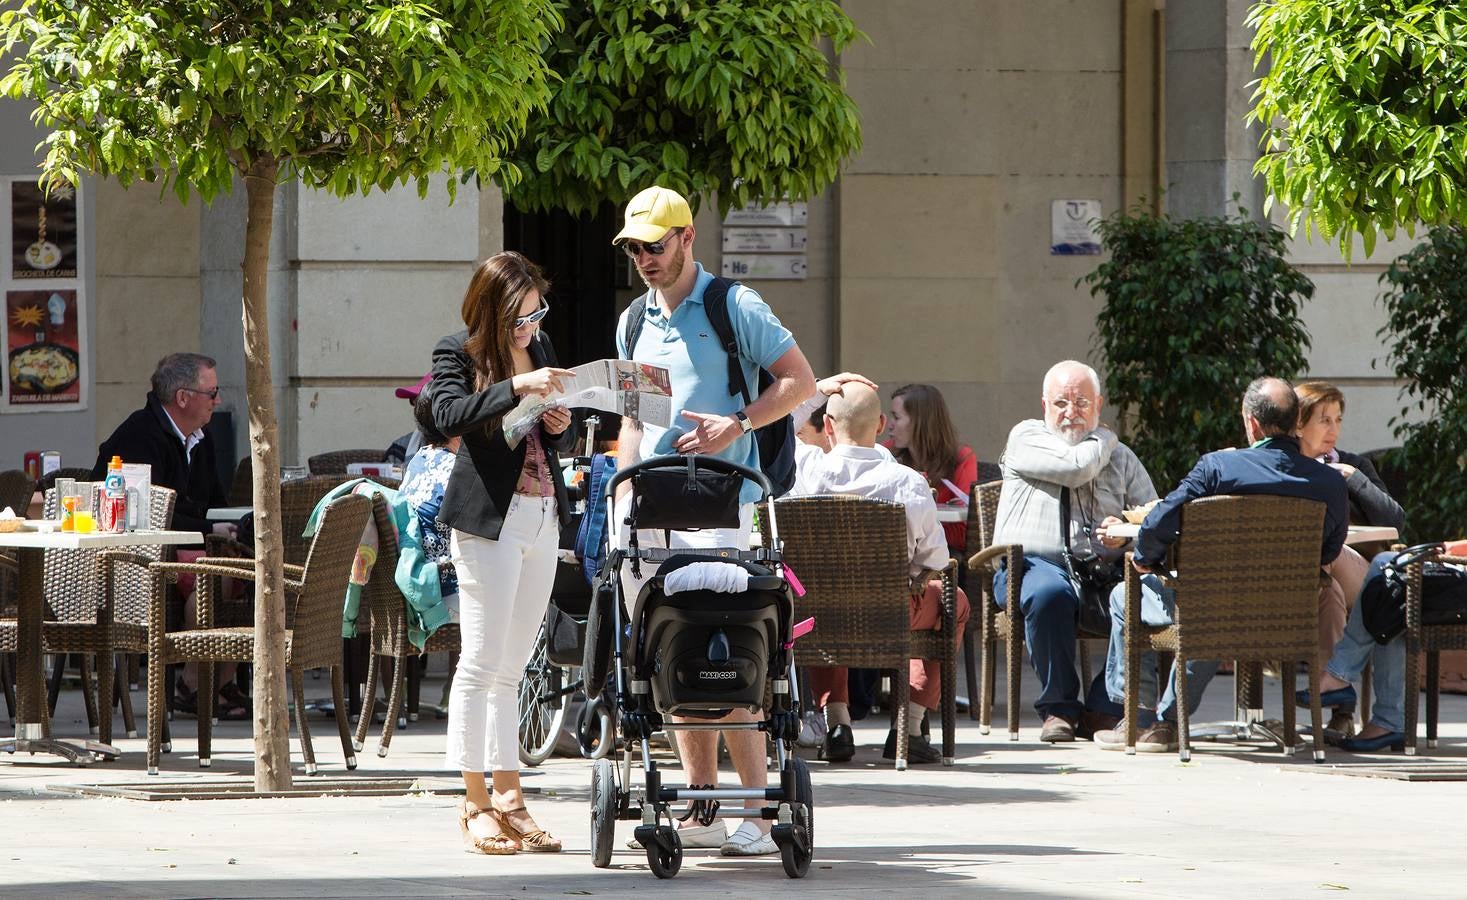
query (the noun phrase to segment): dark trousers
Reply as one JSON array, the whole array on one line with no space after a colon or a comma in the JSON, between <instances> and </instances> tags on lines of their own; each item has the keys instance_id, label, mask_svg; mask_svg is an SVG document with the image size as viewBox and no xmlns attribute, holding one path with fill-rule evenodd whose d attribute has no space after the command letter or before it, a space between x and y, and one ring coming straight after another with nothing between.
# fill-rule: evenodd
<instances>
[{"instance_id":1,"label":"dark trousers","mask_svg":"<svg viewBox=\"0 0 1467 900\"><path fill-rule=\"evenodd\" d=\"M1025 639L1032 664L1042 688L1033 706L1041 717L1058 716L1076 724L1084 708L1111 715L1121 715L1121 709L1106 695L1103 670L1097 673L1088 690L1085 704L1079 700L1080 684L1076 663L1078 600L1067 573L1061 566L1039 557L1026 555L1020 590L1020 605L1024 617ZM994 580L994 592L997 604L1002 608L1007 602L1007 569L1001 567Z\"/></svg>"}]
</instances>

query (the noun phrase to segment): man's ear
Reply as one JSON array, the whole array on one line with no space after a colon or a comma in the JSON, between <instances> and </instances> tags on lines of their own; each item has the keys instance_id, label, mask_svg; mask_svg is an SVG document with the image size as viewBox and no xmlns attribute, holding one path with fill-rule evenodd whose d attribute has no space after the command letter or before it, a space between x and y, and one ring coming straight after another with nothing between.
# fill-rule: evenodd
<instances>
[{"instance_id":1,"label":"man's ear","mask_svg":"<svg viewBox=\"0 0 1467 900\"><path fill-rule=\"evenodd\" d=\"M827 437L834 438L835 432L835 420L829 414L823 415L823 424L822 431Z\"/></svg>"},{"instance_id":2,"label":"man's ear","mask_svg":"<svg viewBox=\"0 0 1467 900\"><path fill-rule=\"evenodd\" d=\"M876 437L879 437L887 431L887 419L884 413L879 414L876 432Z\"/></svg>"}]
</instances>

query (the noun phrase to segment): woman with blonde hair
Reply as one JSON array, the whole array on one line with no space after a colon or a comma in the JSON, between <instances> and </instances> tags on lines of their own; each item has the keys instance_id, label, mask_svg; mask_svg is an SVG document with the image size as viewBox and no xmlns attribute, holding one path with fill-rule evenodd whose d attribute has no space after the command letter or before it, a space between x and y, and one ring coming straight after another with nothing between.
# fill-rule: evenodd
<instances>
[{"instance_id":1,"label":"woman with blonde hair","mask_svg":"<svg viewBox=\"0 0 1467 900\"><path fill-rule=\"evenodd\" d=\"M519 776L517 695L519 682L546 609L555 573L560 529L570 513L556 453L573 446L574 418L567 409L551 407L522 440L509 441L501 419L525 397L558 391L571 372L557 367L554 353L539 324L550 309L544 295L550 287L540 268L518 253L506 250L484 261L472 275L460 312L467 328L440 340L433 353L431 400L433 422L444 436L462 437L438 515L451 528L450 553L459 582L462 649L449 700L447 761L464 779L467 794L460 808L460 827L467 850L492 855L560 851L561 843L538 826L525 807ZM492 795L484 773L492 772Z\"/></svg>"}]
</instances>

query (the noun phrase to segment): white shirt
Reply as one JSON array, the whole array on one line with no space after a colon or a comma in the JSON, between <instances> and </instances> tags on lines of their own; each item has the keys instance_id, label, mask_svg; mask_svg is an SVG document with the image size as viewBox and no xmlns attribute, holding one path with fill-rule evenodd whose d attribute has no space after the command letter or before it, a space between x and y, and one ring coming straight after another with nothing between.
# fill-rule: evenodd
<instances>
[{"instance_id":1,"label":"white shirt","mask_svg":"<svg viewBox=\"0 0 1467 900\"><path fill-rule=\"evenodd\" d=\"M204 436L202 429L197 429L187 436L183 433L165 406L163 409L176 436L185 446L186 459L191 462L192 451L202 440Z\"/></svg>"},{"instance_id":2,"label":"white shirt","mask_svg":"<svg viewBox=\"0 0 1467 900\"><path fill-rule=\"evenodd\" d=\"M846 494L901 503L906 511L908 552L913 577L925 569L942 569L948 562L948 550L944 533L936 517L936 505L929 486L915 470L894 461L884 448L836 444L829 453L821 453L817 447L801 444L796 451L797 475L790 496Z\"/></svg>"}]
</instances>

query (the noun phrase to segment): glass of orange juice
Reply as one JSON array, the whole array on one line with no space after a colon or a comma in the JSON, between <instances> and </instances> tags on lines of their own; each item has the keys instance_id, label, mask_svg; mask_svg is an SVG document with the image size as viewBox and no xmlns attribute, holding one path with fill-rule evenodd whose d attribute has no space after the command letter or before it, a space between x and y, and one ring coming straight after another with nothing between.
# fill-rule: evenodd
<instances>
[{"instance_id":1,"label":"glass of orange juice","mask_svg":"<svg viewBox=\"0 0 1467 900\"><path fill-rule=\"evenodd\" d=\"M96 528L95 509L95 483L77 483L78 495L74 498L73 527L74 532L81 534L94 532Z\"/></svg>"}]
</instances>

